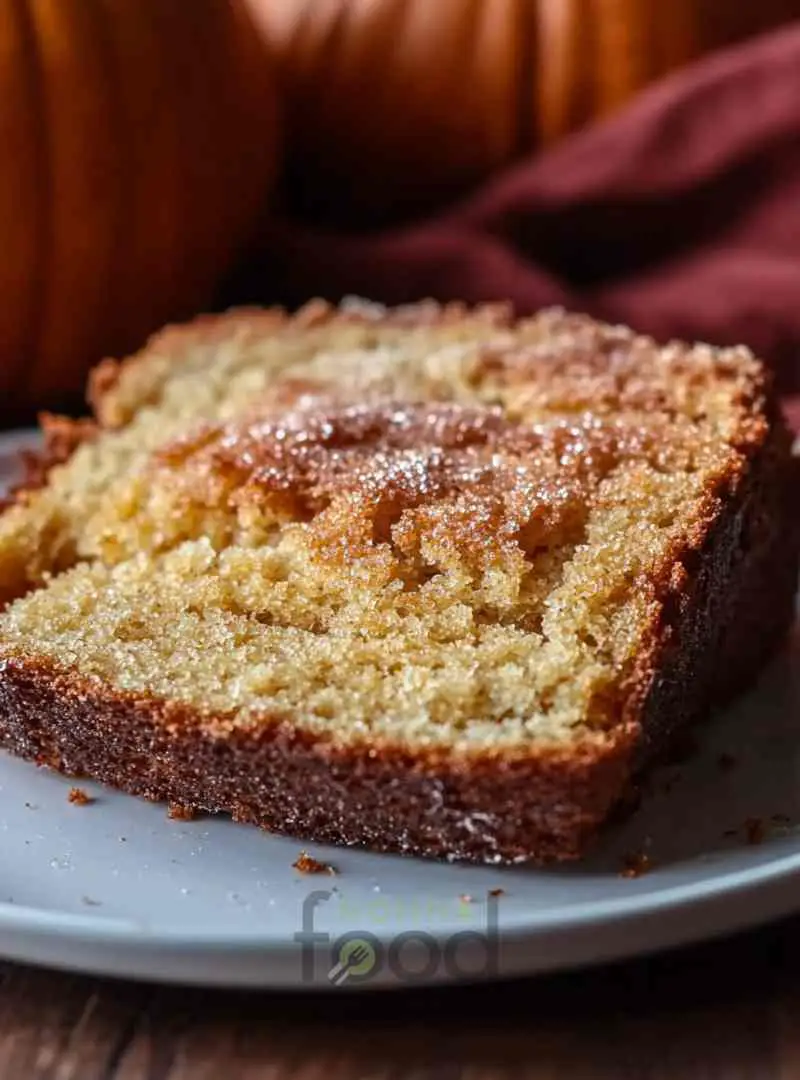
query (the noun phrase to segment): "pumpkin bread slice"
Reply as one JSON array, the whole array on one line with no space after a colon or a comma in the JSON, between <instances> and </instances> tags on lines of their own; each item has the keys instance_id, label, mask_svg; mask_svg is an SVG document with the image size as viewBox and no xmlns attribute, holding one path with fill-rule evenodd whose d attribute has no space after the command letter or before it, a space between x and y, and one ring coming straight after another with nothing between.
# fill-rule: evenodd
<instances>
[{"instance_id":1,"label":"pumpkin bread slice","mask_svg":"<svg viewBox=\"0 0 800 1080\"><path fill-rule=\"evenodd\" d=\"M629 779L677 730L752 678L786 632L792 617L798 537L788 507L790 447L760 364L745 350L656 344L629 331L553 310L516 323L503 308L420 305L390 311L358 301L336 310L315 302L291 318L279 312L238 312L165 331L132 361L100 367L93 382L96 426L82 428L77 447L0 517L0 575L6 606L0 618L0 741L15 753L146 796L322 841L493 863L575 857L625 793Z\"/></svg>"}]
</instances>

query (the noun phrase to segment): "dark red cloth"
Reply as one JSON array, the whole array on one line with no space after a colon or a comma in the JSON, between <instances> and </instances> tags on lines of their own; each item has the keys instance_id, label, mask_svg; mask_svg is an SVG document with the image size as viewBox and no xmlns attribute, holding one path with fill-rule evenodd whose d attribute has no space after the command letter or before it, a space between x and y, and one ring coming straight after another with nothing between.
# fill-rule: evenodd
<instances>
[{"instance_id":1,"label":"dark red cloth","mask_svg":"<svg viewBox=\"0 0 800 1080\"><path fill-rule=\"evenodd\" d=\"M306 231L295 225L272 225L258 267L253 299L276 300L293 305L314 294L334 299L352 292L392 304L428 296L468 300L511 299L521 313L549 304L561 304L635 327L663 339L674 336L720 343L747 342L775 366L783 393L800 392L800 24L705 59L649 90L624 112L493 178L470 198L430 221L379 235L348 237Z\"/></svg>"}]
</instances>

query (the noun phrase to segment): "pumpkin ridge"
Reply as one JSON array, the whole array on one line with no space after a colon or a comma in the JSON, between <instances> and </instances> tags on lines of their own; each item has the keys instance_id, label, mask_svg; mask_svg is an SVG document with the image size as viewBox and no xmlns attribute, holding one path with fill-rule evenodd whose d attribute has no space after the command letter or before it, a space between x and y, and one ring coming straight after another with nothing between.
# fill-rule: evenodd
<instances>
[{"instance_id":1,"label":"pumpkin ridge","mask_svg":"<svg viewBox=\"0 0 800 1080\"><path fill-rule=\"evenodd\" d=\"M136 180L132 201L133 211L131 230L135 237L135 262L131 286L138 298L144 294L140 278L146 276L157 284L147 299L146 307L140 298L137 303L150 328L170 317L164 305L164 297L176 288L171 280L175 275L170 258L164 258L164 251L171 253L178 249L188 224L184 202L180 199L182 162L185 151L182 145L179 119L174 108L157 109L156 134L141 125L141 112L129 101L127 108L131 117L130 142ZM169 81L166 77L171 62L167 44L171 39L162 8L142 3L133 9L142 15L140 27L143 49L147 50L152 59L150 75L154 101L169 92ZM126 318L125 342L118 351L123 352L139 343L131 340L131 329ZM155 156L161 163L156 180L151 179L148 160ZM156 230L151 226L156 214Z\"/></svg>"},{"instance_id":2,"label":"pumpkin ridge","mask_svg":"<svg viewBox=\"0 0 800 1080\"><path fill-rule=\"evenodd\" d=\"M34 323L34 310L30 285L38 264L38 245L34 227L25 227L25 219L15 216L12 221L19 231L10 235L8 227L4 229L6 257L0 265L0 289L4 306L0 321L0 347L7 358L6 365L0 364L0 396L10 396L20 376ZM0 33L10 47L2 59L12 61L3 68L0 95L10 97L19 96L27 104L33 93L30 83L29 66L24 60L25 16L20 11L21 0L10 0L0 11ZM40 172L35 154L31 152L22 133L29 128L27 116L5 122L3 135L14 145L19 144L18 155L10 162L4 162L0 192L0 205L10 199L16 206L19 198L37 203L33 180ZM27 206L27 216L38 222L38 215ZM8 257L9 252L15 253L13 258Z\"/></svg>"},{"instance_id":3,"label":"pumpkin ridge","mask_svg":"<svg viewBox=\"0 0 800 1080\"><path fill-rule=\"evenodd\" d=\"M28 61L23 66L26 71L31 109L34 115L29 128L35 146L34 155L38 194L34 228L37 234L36 251L31 281L29 310L24 321L28 324L22 335L23 346L14 366L12 376L15 381L27 367L29 351L37 353L41 334L40 321L37 315L46 294L46 253L51 243L52 221L52 200L51 155L49 146L44 84L44 70L33 17L26 0L15 0L21 28L20 39Z\"/></svg>"},{"instance_id":4,"label":"pumpkin ridge","mask_svg":"<svg viewBox=\"0 0 800 1080\"><path fill-rule=\"evenodd\" d=\"M132 19L146 18L148 7L143 4L133 5L126 14L125 21L120 31L113 12L108 9L107 0L95 0L107 59L106 72L113 101L111 129L115 144L117 205L112 232L115 238L109 251L109 264L107 272L109 324L109 334L112 341L127 345L127 316L122 305L116 303L110 288L112 281L121 294L137 289L137 280L142 271L140 242L144 224L136 210L137 193L142 187L134 145L141 137L125 91L126 81L131 79L132 66L122 43L125 36L130 36ZM125 250L126 236L131 238L128 242L128 259L116 261L114 253Z\"/></svg>"},{"instance_id":5,"label":"pumpkin ridge","mask_svg":"<svg viewBox=\"0 0 800 1080\"><path fill-rule=\"evenodd\" d=\"M47 386L63 390L63 353L66 341L78 363L87 365L98 358L93 354L96 328L107 315L103 295L108 283L102 280L112 252L111 224L114 217L113 157L111 139L112 117L107 99L103 51L98 40L95 0L84 0L78 5L64 5L55 0L32 5L41 53L51 186L41 328L31 392L41 401Z\"/></svg>"},{"instance_id":6,"label":"pumpkin ridge","mask_svg":"<svg viewBox=\"0 0 800 1080\"><path fill-rule=\"evenodd\" d=\"M199 0L193 5L180 0L6 0L0 7L0 140L7 157L0 182L0 214L6 219L0 288L5 303L0 321L0 397L4 419L14 423L31 408L70 409L83 387L86 370L103 356L129 354L162 324L183 319L214 302L216 290L252 240L275 181L278 115L271 57L245 14L245 0Z\"/></svg>"},{"instance_id":7,"label":"pumpkin ridge","mask_svg":"<svg viewBox=\"0 0 800 1080\"><path fill-rule=\"evenodd\" d=\"M109 121L108 134L113 143L114 178L113 182L114 208L109 217L111 223L104 253L105 270L101 274L101 280L98 297L100 309L108 313L110 334L115 338L118 332L119 306L114 301L112 285L116 277L117 254L123 247L126 221L125 206L130 203L133 175L125 140L120 136L124 126L118 122L122 111L121 73L115 55L115 45L107 16L96 0L85 0L91 11L91 16L99 46L106 97L109 104ZM93 363L98 361L98 356L91 355L86 358Z\"/></svg>"},{"instance_id":8,"label":"pumpkin ridge","mask_svg":"<svg viewBox=\"0 0 800 1080\"><path fill-rule=\"evenodd\" d=\"M539 49L539 32L540 22L538 10L539 0L534 3L526 3L522 0L516 7L517 39L520 43L518 62L516 104L517 113L515 135L514 157L519 158L532 152L538 135L536 119L531 115L534 105L536 93L536 66Z\"/></svg>"}]
</instances>

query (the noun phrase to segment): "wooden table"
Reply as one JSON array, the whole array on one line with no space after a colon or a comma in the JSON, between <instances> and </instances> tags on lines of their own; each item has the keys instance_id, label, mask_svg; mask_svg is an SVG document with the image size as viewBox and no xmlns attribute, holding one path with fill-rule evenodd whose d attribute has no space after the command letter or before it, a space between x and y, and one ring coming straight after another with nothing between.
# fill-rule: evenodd
<instances>
[{"instance_id":1,"label":"wooden table","mask_svg":"<svg viewBox=\"0 0 800 1080\"><path fill-rule=\"evenodd\" d=\"M93 979L0 965L0 1078L12 1080L284 1080L607 1080L719 1080L792 1080L800 1075L800 918L736 938L635 963L542 979L479 987L363 995L303 996L187 990Z\"/></svg>"}]
</instances>

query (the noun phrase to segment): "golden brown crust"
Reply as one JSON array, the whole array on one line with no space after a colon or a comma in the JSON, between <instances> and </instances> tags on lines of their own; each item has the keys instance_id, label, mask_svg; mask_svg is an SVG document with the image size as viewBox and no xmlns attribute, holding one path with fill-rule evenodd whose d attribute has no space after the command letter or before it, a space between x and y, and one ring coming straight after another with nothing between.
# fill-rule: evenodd
<instances>
[{"instance_id":1,"label":"golden brown crust","mask_svg":"<svg viewBox=\"0 0 800 1080\"><path fill-rule=\"evenodd\" d=\"M254 308L236 309L218 314L202 314L185 323L167 326L150 337L140 351L122 360L107 357L90 372L87 387L87 401L102 428L114 428L122 426L130 419L131 413L118 398L117 391L126 380L149 382L149 370L154 364L154 358L166 358L170 365L179 363L190 347L197 343L209 343L232 334L238 329L253 332L274 327L286 322L290 317L280 308ZM160 387L158 380L154 379L150 391L154 397ZM144 397L138 400L137 405L147 404L147 389Z\"/></svg>"},{"instance_id":2,"label":"golden brown crust","mask_svg":"<svg viewBox=\"0 0 800 1080\"><path fill-rule=\"evenodd\" d=\"M456 756L442 749L415 752L375 740L340 747L276 717L242 729L216 723L180 704L122 693L34 659L10 658L0 663L0 740L13 752L71 774L86 775L131 793L201 811L228 812L236 819L301 838L412 854L494 863L577 857L625 790L635 768L651 756L677 727L702 715L710 703L731 692L730 671L746 683L781 640L791 619L797 531L780 527L789 491L784 436L778 429L769 445L754 459L745 479L723 494L727 501L695 548L676 560L691 572L664 582L662 613L628 696L625 718L609 738L536 751L474 751Z\"/></svg>"},{"instance_id":3,"label":"golden brown crust","mask_svg":"<svg viewBox=\"0 0 800 1080\"><path fill-rule=\"evenodd\" d=\"M397 402L275 414L195 431L155 455L161 469L177 475L194 498L213 504L217 491L224 490L229 503L240 508L249 504L281 521L309 522L309 535L318 554L329 562L368 558L376 542L388 543L406 579L419 555L423 537L440 549L450 561L487 564L520 551L529 555L575 530L583 520L593 487L621 460L665 458L670 449L666 429L662 441L651 431L579 418L558 424L524 426L509 421L499 407L467 406L452 403L406 404Z\"/></svg>"},{"instance_id":4,"label":"golden brown crust","mask_svg":"<svg viewBox=\"0 0 800 1080\"><path fill-rule=\"evenodd\" d=\"M37 490L45 485L51 469L67 461L79 445L94 438L97 432L96 422L86 418L76 419L49 413L40 413L39 420L43 444L36 450L21 450L19 456L22 472L21 478L9 488L4 499L0 499L0 511L24 497L25 493Z\"/></svg>"},{"instance_id":5,"label":"golden brown crust","mask_svg":"<svg viewBox=\"0 0 800 1080\"><path fill-rule=\"evenodd\" d=\"M651 585L659 600L660 613L643 648L627 693L627 715L639 715L642 736L636 752L635 768L662 752L678 729L702 717L712 705L721 704L746 687L782 642L794 618L800 531L791 508L796 489L795 466L790 456L790 437L779 417L775 416L768 439L741 468L720 478L718 490L707 493L705 518L698 519L691 537L682 549L673 551L671 562Z\"/></svg>"},{"instance_id":6,"label":"golden brown crust","mask_svg":"<svg viewBox=\"0 0 800 1080\"><path fill-rule=\"evenodd\" d=\"M457 302L441 304L430 299L391 308L356 298L351 298L335 306L322 299L312 299L291 315L279 307L242 307L215 314L202 314L185 323L167 326L151 337L139 352L123 360L106 358L89 374L87 399L98 422L105 428L121 427L129 421L133 411L126 400L126 384L136 384L136 407L155 400L160 390L161 361L167 360L167 368L180 362L194 346L211 344L234 336L251 337L280 329L301 333L312 329L325 330L352 323L414 328L429 326L458 324L466 318L498 327L511 325L512 307L504 303L488 303L473 307Z\"/></svg>"},{"instance_id":7,"label":"golden brown crust","mask_svg":"<svg viewBox=\"0 0 800 1080\"><path fill-rule=\"evenodd\" d=\"M90 371L87 384L86 400L92 411L97 417L101 414L104 400L112 393L118 382L120 377L123 361L109 357L104 359Z\"/></svg>"},{"instance_id":8,"label":"golden brown crust","mask_svg":"<svg viewBox=\"0 0 800 1080\"><path fill-rule=\"evenodd\" d=\"M376 850L496 863L577 856L589 835L605 817L625 780L633 742L633 731L608 742L522 756L479 754L453 760L441 752L410 752L400 747L370 743L338 747L278 720L216 736L203 718L178 704L118 693L32 659L4 661L0 683L0 739L10 751L71 774L85 775L147 799L179 803L201 812L228 812L237 820L313 841L368 846Z\"/></svg>"},{"instance_id":9,"label":"golden brown crust","mask_svg":"<svg viewBox=\"0 0 800 1080\"><path fill-rule=\"evenodd\" d=\"M697 378L733 383L742 419L726 444L735 451L693 515L694 527L641 584L655 612L632 676L608 705L614 724L605 732L576 738L559 748L521 744L495 751L477 745L468 752L370 739L344 744L300 728L290 718L258 716L250 725L228 722L231 718L194 712L188 705L120 691L20 652L0 660L0 740L10 750L66 772L86 776L190 811L229 812L235 818L304 838L376 849L492 863L576 857L622 795L633 773L680 728L749 680L774 650L792 619L798 533L789 509L789 439L774 412L761 367L747 355L713 354ZM428 536L438 527L425 500L462 494L463 474L486 452L493 462L485 496L501 500L483 538L471 511L462 520L449 503L444 530L459 552L504 530L535 547L540 534L520 535L522 524L558 531L565 525L557 502L546 489L525 506L496 463L505 456L510 475L525 460L536 458L536 432L521 433L489 407L410 406L397 418L387 406L373 406L352 415L334 402L317 420L306 412L297 449L261 421L257 436L239 422L232 429L206 429L200 437L173 446L157 459L184 476L189 468L236 473L236 485L246 499L248 490L259 484L258 502L276 477L291 501L290 517L320 512L318 501L344 494L345 523L332 523L330 536L352 536L359 520L352 499L372 498L362 522L382 540L399 507L419 514L405 518ZM213 317L166 330L152 351L99 374L95 396L101 425L126 423L125 379L139 404L158 394L163 364L179 362L189 342L272 325L312 328L333 320L394 320L400 326L460 319L467 313L458 305L444 309L430 303L392 312L362 304L337 312L318 301L291 318L276 310ZM655 384L637 380L632 334L624 329L598 328L582 345L580 335L596 325L576 317L569 362L583 365L589 376L580 392L612 418L619 410L666 410L670 403ZM582 476L611 466L619 455L683 452L691 441L652 443L652 427L639 447L630 432L603 421L594 433L583 431L568 502L579 502ZM540 379L537 390L559 396L577 415L585 398L574 397L561 350L481 354L479 362L502 381L525 383L532 364L550 364L548 379ZM431 445L445 452L434 460L425 456L405 487L385 471L387 456L415 453L434 429ZM545 458L562 459L575 432L550 429L566 446L550 447ZM489 308L470 317L505 323L507 311ZM392 538L413 553L415 536L401 531ZM679 367L689 350L673 345L674 363ZM287 404L306 388L286 384Z\"/></svg>"}]
</instances>

